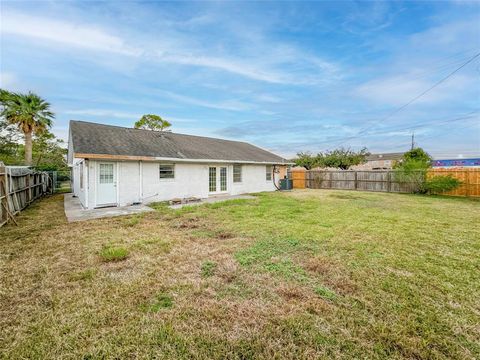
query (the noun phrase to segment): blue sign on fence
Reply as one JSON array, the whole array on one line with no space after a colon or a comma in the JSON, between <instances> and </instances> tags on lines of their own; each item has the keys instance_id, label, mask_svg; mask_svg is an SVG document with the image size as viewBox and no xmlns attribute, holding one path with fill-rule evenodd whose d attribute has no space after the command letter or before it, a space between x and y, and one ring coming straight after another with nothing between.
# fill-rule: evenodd
<instances>
[{"instance_id":1,"label":"blue sign on fence","mask_svg":"<svg viewBox=\"0 0 480 360\"><path fill-rule=\"evenodd\" d=\"M475 158L471 159L459 159L437 160L433 160L432 162L432 166L435 167L465 167L480 166L480 158Z\"/></svg>"}]
</instances>

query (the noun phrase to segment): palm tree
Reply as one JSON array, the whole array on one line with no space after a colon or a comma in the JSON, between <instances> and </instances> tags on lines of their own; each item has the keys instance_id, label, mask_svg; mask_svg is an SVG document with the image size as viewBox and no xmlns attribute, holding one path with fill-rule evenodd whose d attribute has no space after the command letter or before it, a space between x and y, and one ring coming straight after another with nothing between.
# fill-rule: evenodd
<instances>
[{"instance_id":1,"label":"palm tree","mask_svg":"<svg viewBox=\"0 0 480 360\"><path fill-rule=\"evenodd\" d=\"M28 166L32 164L32 138L33 134L40 134L51 127L53 122L54 113L50 111L50 103L41 98L37 95L31 92L25 94L15 93L0 89L0 103L2 107L0 114L1 117L5 118L8 123L17 125L19 129L23 132L25 139L25 162Z\"/></svg>"}]
</instances>

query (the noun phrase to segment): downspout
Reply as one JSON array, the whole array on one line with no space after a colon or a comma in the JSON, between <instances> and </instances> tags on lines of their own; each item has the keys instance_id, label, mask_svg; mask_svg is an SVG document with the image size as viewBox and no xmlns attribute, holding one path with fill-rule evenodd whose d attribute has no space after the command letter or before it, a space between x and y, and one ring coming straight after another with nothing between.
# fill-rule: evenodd
<instances>
[{"instance_id":1,"label":"downspout","mask_svg":"<svg viewBox=\"0 0 480 360\"><path fill-rule=\"evenodd\" d=\"M140 159L139 164L139 203L143 203L143 163Z\"/></svg>"}]
</instances>

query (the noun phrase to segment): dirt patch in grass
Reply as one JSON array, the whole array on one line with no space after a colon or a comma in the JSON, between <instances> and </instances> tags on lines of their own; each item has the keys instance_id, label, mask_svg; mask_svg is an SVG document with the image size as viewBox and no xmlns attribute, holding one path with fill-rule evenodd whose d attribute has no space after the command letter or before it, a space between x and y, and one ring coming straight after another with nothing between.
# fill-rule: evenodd
<instances>
[{"instance_id":1,"label":"dirt patch in grass","mask_svg":"<svg viewBox=\"0 0 480 360\"><path fill-rule=\"evenodd\" d=\"M215 234L215 235L217 239L222 240L231 239L235 237L235 235L231 233L223 231L221 231Z\"/></svg>"}]
</instances>

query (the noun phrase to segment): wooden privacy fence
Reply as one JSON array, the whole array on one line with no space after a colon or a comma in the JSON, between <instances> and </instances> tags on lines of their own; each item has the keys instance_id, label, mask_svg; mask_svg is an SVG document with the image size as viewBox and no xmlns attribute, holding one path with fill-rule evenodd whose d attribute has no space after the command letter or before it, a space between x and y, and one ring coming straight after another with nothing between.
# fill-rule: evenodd
<instances>
[{"instance_id":1,"label":"wooden privacy fence","mask_svg":"<svg viewBox=\"0 0 480 360\"><path fill-rule=\"evenodd\" d=\"M462 185L458 188L452 191L444 193L445 195L458 196L476 197L480 197L480 168L435 168L431 169L427 175L428 177L442 175L449 175L462 181Z\"/></svg>"},{"instance_id":2,"label":"wooden privacy fence","mask_svg":"<svg viewBox=\"0 0 480 360\"><path fill-rule=\"evenodd\" d=\"M293 187L299 189L307 188L318 189L340 189L384 192L411 193L417 191L424 178L423 172L414 173L409 176L407 181L402 181L397 179L396 172L392 170L366 170L362 171L346 170L317 170L291 169L291 175L293 182ZM456 190L444 193L445 195L464 196L480 196L480 169L432 169L428 171L427 178L438 175L450 175L462 181L462 185Z\"/></svg>"},{"instance_id":3,"label":"wooden privacy fence","mask_svg":"<svg viewBox=\"0 0 480 360\"><path fill-rule=\"evenodd\" d=\"M10 220L16 223L14 216L34 201L43 195L52 191L52 182L47 173L33 171L27 168L5 167L0 162L0 228Z\"/></svg>"}]
</instances>

